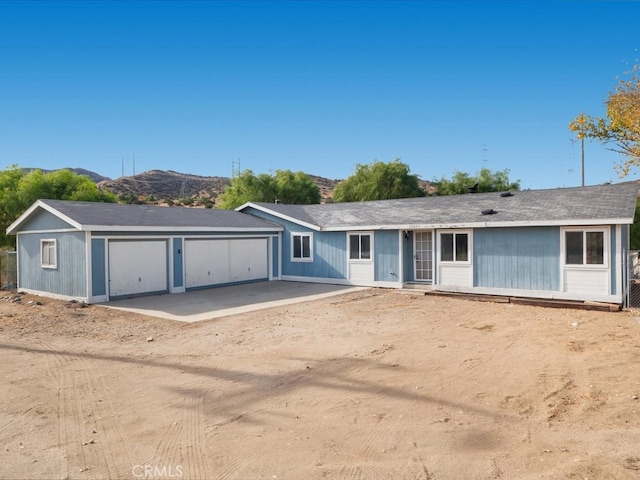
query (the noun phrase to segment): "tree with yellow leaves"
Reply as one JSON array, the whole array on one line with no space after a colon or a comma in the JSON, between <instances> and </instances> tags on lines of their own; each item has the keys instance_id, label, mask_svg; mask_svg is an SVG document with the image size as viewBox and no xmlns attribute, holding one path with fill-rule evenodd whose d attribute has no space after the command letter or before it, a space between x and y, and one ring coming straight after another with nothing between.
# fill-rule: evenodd
<instances>
[{"instance_id":1,"label":"tree with yellow leaves","mask_svg":"<svg viewBox=\"0 0 640 480\"><path fill-rule=\"evenodd\" d=\"M614 167L621 178L625 177L633 167L640 167L640 65L635 65L609 94L606 104L606 118L599 118L580 113L569 125L569 129L576 133L577 139L591 138L607 144L613 144L611 150L622 154L626 158Z\"/></svg>"}]
</instances>

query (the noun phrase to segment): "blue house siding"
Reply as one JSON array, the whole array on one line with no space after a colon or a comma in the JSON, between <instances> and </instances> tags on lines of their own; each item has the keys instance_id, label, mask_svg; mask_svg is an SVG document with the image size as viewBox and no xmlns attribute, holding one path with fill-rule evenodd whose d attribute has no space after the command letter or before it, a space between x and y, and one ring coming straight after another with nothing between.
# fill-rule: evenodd
<instances>
[{"instance_id":1,"label":"blue house siding","mask_svg":"<svg viewBox=\"0 0 640 480\"><path fill-rule=\"evenodd\" d=\"M413 237L414 235L412 231L408 231L409 236L406 238L403 237L403 245L402 243L403 253L402 257L403 259L403 282L410 282L414 280L414 244Z\"/></svg>"},{"instance_id":2,"label":"blue house siding","mask_svg":"<svg viewBox=\"0 0 640 480\"><path fill-rule=\"evenodd\" d=\"M272 250L271 255L272 263L271 261L272 269L271 275L274 279L279 277L279 237L272 237Z\"/></svg>"},{"instance_id":3,"label":"blue house siding","mask_svg":"<svg viewBox=\"0 0 640 480\"><path fill-rule=\"evenodd\" d=\"M266 220L280 224L285 229L282 233L282 276L289 276L334 279L347 279L347 273L347 237L345 232L319 232L282 219L253 208L246 208L244 212ZM313 262L293 262L291 258L291 232L302 233L313 233Z\"/></svg>"},{"instance_id":4,"label":"blue house siding","mask_svg":"<svg viewBox=\"0 0 640 480\"><path fill-rule=\"evenodd\" d=\"M173 238L173 287L179 288L184 286L183 255L183 243L182 238Z\"/></svg>"},{"instance_id":5,"label":"blue house siding","mask_svg":"<svg viewBox=\"0 0 640 480\"><path fill-rule=\"evenodd\" d=\"M473 233L473 261L474 265L473 280L475 287L501 288L546 291L560 291L560 236L559 227L521 227L519 228L493 228L475 229Z\"/></svg>"},{"instance_id":6,"label":"blue house siding","mask_svg":"<svg viewBox=\"0 0 640 480\"><path fill-rule=\"evenodd\" d=\"M58 295L86 298L86 248L84 232L67 232L63 233L20 233L18 246L19 270L19 288L35 291L47 292ZM41 263L41 239L56 239L57 269L43 268Z\"/></svg>"},{"instance_id":7,"label":"blue house siding","mask_svg":"<svg viewBox=\"0 0 640 480\"><path fill-rule=\"evenodd\" d=\"M291 233L286 228L283 234L283 249L282 274L286 276L300 276L318 278L345 279L347 270L346 253L347 243L347 235L343 232L313 232L313 262L295 262L291 261ZM297 228L292 231L299 232L306 231L303 228Z\"/></svg>"},{"instance_id":8,"label":"blue house siding","mask_svg":"<svg viewBox=\"0 0 640 480\"><path fill-rule=\"evenodd\" d=\"M102 296L107 295L106 278L106 241L103 239L91 239L91 262L92 268L91 272L92 280L92 296Z\"/></svg>"},{"instance_id":9,"label":"blue house siding","mask_svg":"<svg viewBox=\"0 0 640 480\"><path fill-rule=\"evenodd\" d=\"M37 210L29 219L27 223L21 229L21 231L31 231L54 230L76 228L45 210Z\"/></svg>"},{"instance_id":10,"label":"blue house siding","mask_svg":"<svg viewBox=\"0 0 640 480\"><path fill-rule=\"evenodd\" d=\"M397 230L374 231L374 277L375 281L390 282L402 282L399 276L400 262L400 253L399 234Z\"/></svg>"}]
</instances>

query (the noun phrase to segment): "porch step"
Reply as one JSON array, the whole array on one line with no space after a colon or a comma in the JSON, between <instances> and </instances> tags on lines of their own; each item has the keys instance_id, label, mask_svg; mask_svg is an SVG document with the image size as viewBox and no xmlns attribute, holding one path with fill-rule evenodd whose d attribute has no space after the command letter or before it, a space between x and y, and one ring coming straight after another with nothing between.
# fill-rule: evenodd
<instances>
[{"instance_id":1,"label":"porch step","mask_svg":"<svg viewBox=\"0 0 640 480\"><path fill-rule=\"evenodd\" d=\"M430 285L422 285L429 288L409 288L406 284L400 293L419 295L428 295L448 297L455 297L468 300L498 303L506 303L556 308L570 308L587 310L606 311L612 312L621 310L621 305L599 302L580 301L519 297L455 292L450 292L438 290L433 290Z\"/></svg>"},{"instance_id":2,"label":"porch step","mask_svg":"<svg viewBox=\"0 0 640 480\"><path fill-rule=\"evenodd\" d=\"M419 282L408 282L403 284L402 289L405 290L433 291L433 287L432 284L423 283Z\"/></svg>"}]
</instances>

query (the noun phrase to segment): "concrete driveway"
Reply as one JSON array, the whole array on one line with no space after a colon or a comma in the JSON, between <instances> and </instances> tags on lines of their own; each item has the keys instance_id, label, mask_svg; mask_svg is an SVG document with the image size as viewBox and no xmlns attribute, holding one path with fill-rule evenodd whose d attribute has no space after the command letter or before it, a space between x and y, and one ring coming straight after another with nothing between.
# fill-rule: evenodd
<instances>
[{"instance_id":1,"label":"concrete driveway","mask_svg":"<svg viewBox=\"0 0 640 480\"><path fill-rule=\"evenodd\" d=\"M186 322L195 322L277 306L309 301L366 289L366 287L279 281L267 281L233 286L221 287L175 294L152 295L129 299L112 301L100 305L106 307L157 317Z\"/></svg>"}]
</instances>

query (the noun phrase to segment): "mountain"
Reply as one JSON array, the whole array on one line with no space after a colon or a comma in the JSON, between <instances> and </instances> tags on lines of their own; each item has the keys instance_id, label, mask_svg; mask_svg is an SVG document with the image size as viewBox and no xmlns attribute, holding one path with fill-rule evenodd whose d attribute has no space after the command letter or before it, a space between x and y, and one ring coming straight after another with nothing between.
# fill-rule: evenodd
<instances>
[{"instance_id":1,"label":"mountain","mask_svg":"<svg viewBox=\"0 0 640 480\"><path fill-rule=\"evenodd\" d=\"M215 204L217 198L230 183L230 177L208 177L181 173L173 171L152 170L137 175L104 180L98 183L99 188L105 188L117 195L123 200L130 202L169 204L170 205L178 204L198 206L211 206ZM340 180L313 175L308 176L318 185L323 203L330 201L335 187ZM433 193L433 186L429 181L419 180L420 187L426 192Z\"/></svg>"},{"instance_id":2,"label":"mountain","mask_svg":"<svg viewBox=\"0 0 640 480\"><path fill-rule=\"evenodd\" d=\"M173 171L152 170L137 175L123 177L113 180L106 180L98 183L98 188L105 188L128 201L136 201L173 204L181 199L190 199L189 204L199 200L208 203L212 202L231 181L226 177L208 177L181 173Z\"/></svg>"},{"instance_id":3,"label":"mountain","mask_svg":"<svg viewBox=\"0 0 640 480\"><path fill-rule=\"evenodd\" d=\"M181 204L199 206L211 206L216 203L216 199L230 183L230 177L208 177L181 173L173 171L153 170L136 175L118 178L114 180L108 179L98 183L98 188L105 188L129 202L147 202L167 204ZM316 176L310 175L311 179L318 184L323 201L327 201L331 196L333 189L338 181Z\"/></svg>"}]
</instances>

